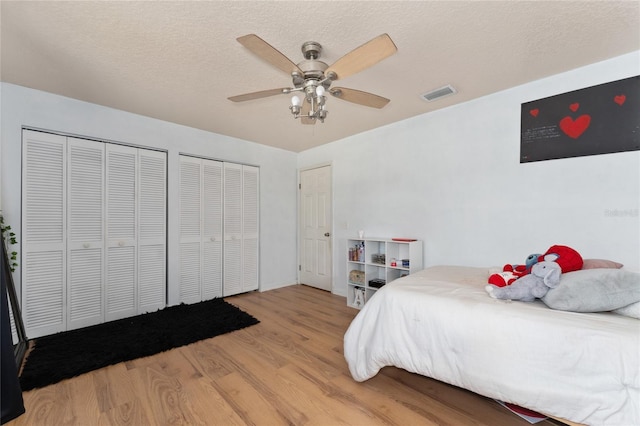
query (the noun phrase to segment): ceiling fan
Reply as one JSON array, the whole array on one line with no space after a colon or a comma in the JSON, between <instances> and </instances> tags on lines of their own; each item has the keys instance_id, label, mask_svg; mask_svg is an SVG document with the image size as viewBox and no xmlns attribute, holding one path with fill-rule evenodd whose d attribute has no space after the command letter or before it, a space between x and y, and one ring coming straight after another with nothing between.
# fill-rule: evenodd
<instances>
[{"instance_id":1,"label":"ceiling fan","mask_svg":"<svg viewBox=\"0 0 640 426\"><path fill-rule=\"evenodd\" d=\"M305 60L296 64L276 49L255 34L249 34L236 39L244 46L255 54L291 76L293 87L286 87L255 92L229 97L232 102L242 102L277 95L301 92L303 99L294 94L290 108L294 118L300 118L303 124L315 124L317 120L324 122L327 112L325 105L325 92L339 99L373 108L383 108L390 100L374 94L354 89L339 87L330 87L333 82L359 72L379 62L395 53L398 49L387 34L380 35L343 56L330 66L319 60L322 47L319 43L312 41L305 42L301 48Z\"/></svg>"}]
</instances>

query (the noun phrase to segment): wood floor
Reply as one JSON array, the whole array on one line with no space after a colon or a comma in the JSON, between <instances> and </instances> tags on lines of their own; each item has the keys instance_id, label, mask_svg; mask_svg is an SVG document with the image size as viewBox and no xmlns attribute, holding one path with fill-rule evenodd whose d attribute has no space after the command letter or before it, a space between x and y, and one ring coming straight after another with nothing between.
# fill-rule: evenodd
<instances>
[{"instance_id":1,"label":"wood floor","mask_svg":"<svg viewBox=\"0 0 640 426\"><path fill-rule=\"evenodd\" d=\"M506 426L529 425L526 421L508 412L493 401L461 389L391 367L384 368L376 377L358 384L350 376L343 354L342 338L349 324L358 311L346 306L346 299L302 284L261 293L253 292L225 299L258 318L261 324L149 357L115 365L46 387L24 393L26 413L8 424L12 426L31 425L381 425L469 425ZM538 425L548 426L556 423L549 420Z\"/></svg>"}]
</instances>

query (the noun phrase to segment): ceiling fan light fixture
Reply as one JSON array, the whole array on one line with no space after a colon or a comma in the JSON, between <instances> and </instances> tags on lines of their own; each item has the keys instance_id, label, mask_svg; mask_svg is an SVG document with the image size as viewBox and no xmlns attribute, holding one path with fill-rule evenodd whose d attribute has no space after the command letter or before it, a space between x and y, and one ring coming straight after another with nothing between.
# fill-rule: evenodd
<instances>
[{"instance_id":1,"label":"ceiling fan light fixture","mask_svg":"<svg viewBox=\"0 0 640 426\"><path fill-rule=\"evenodd\" d=\"M457 93L457 90L453 86L449 84L440 88L429 91L420 95L421 99L426 100L424 101L430 102L434 101L443 97L449 96Z\"/></svg>"},{"instance_id":2,"label":"ceiling fan light fixture","mask_svg":"<svg viewBox=\"0 0 640 426\"><path fill-rule=\"evenodd\" d=\"M390 101L386 98L359 90L343 88L331 88L332 82L364 70L398 51L388 34L382 34L348 53L336 61L331 67L319 59L323 47L319 43L312 41L305 42L301 49L305 60L296 64L254 33L237 38L238 42L255 54L291 76L293 87L265 90L227 98L236 103L281 94L300 92L302 97L294 96L289 107L291 114L303 124L314 124L318 121L323 122L328 113L326 106L326 93L343 100L368 107L381 108Z\"/></svg>"}]
</instances>

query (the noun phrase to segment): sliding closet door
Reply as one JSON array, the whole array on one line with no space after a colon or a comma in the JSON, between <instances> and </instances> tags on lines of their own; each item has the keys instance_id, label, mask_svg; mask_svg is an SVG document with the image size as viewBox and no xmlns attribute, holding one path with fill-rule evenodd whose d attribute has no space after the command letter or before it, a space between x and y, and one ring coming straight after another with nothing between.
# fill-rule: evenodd
<instances>
[{"instance_id":1,"label":"sliding closet door","mask_svg":"<svg viewBox=\"0 0 640 426\"><path fill-rule=\"evenodd\" d=\"M139 184L138 211L138 313L150 312L166 307L166 181L166 153L140 149L138 153L138 180Z\"/></svg>"},{"instance_id":2,"label":"sliding closet door","mask_svg":"<svg viewBox=\"0 0 640 426\"><path fill-rule=\"evenodd\" d=\"M104 321L104 295L103 286L104 264L104 182L105 144L98 142L67 138L67 174L68 178L67 223L67 270L68 330L100 323Z\"/></svg>"},{"instance_id":3,"label":"sliding closet door","mask_svg":"<svg viewBox=\"0 0 640 426\"><path fill-rule=\"evenodd\" d=\"M107 179L106 193L107 215L106 226L107 230L106 265L106 321L137 315L136 271L137 259L136 241L137 237L136 214L136 181L137 149L119 145L107 144Z\"/></svg>"},{"instance_id":4,"label":"sliding closet door","mask_svg":"<svg viewBox=\"0 0 640 426\"><path fill-rule=\"evenodd\" d=\"M33 131L23 131L22 198L22 294L22 314L28 338L33 338L66 330L66 299L67 295L66 276L66 137Z\"/></svg>"},{"instance_id":5,"label":"sliding closet door","mask_svg":"<svg viewBox=\"0 0 640 426\"><path fill-rule=\"evenodd\" d=\"M203 160L203 192L202 196L203 220L202 251L203 255L202 286L202 300L209 300L213 298L222 296L223 278L223 253L223 187L223 162Z\"/></svg>"}]
</instances>

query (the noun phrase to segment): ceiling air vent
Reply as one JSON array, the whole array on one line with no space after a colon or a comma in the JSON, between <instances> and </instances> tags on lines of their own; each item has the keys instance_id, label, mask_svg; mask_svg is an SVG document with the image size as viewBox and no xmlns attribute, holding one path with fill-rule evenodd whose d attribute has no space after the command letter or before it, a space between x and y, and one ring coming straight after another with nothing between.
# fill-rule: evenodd
<instances>
[{"instance_id":1,"label":"ceiling air vent","mask_svg":"<svg viewBox=\"0 0 640 426\"><path fill-rule=\"evenodd\" d=\"M452 85L448 85L443 87L430 91L420 95L422 99L428 102L431 102L440 98L457 93L456 89Z\"/></svg>"}]
</instances>

